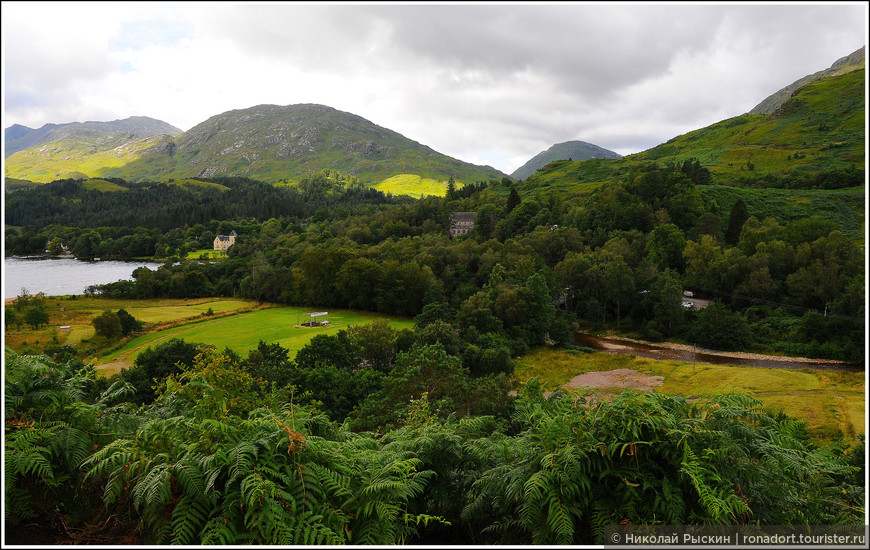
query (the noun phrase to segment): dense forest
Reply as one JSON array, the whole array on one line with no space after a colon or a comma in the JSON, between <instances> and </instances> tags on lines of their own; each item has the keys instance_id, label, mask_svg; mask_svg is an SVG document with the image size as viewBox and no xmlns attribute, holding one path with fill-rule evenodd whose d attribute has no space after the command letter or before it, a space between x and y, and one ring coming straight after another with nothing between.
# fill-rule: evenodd
<instances>
[{"instance_id":1,"label":"dense forest","mask_svg":"<svg viewBox=\"0 0 870 550\"><path fill-rule=\"evenodd\" d=\"M505 178L449 190L448 196L412 199L388 196L321 174L307 178L297 187L279 187L237 178L219 180L228 190L156 185L130 185L130 191L103 193L83 189L78 182L64 181L8 194L7 219L35 219L34 224L6 232L6 253L29 254L63 244L78 258L166 258L167 264L158 270L138 269L132 280L91 288L89 292L122 298L236 296L268 302L323 307L344 307L408 316L426 315L448 323L462 333L466 344L480 346L476 339L494 334L514 356L547 340L570 345L576 320L634 333L647 340L678 339L712 349L774 351L788 354L863 362L864 294L863 248L830 217L815 215L782 223L771 217L757 218L740 199L725 212L707 190L708 173L696 160L677 164L642 163L625 170L619 181L585 194L528 189ZM215 235L234 231L240 236L225 261L174 264L190 251L209 247ZM464 238L449 238L450 215L458 211L476 211L475 229ZM705 310L685 310L680 303L683 289L716 302ZM57 199L56 214L40 216L34 209L52 209L50 197ZM245 216L215 218L213 213L231 211ZM147 230L140 220L156 224Z\"/></svg>"}]
</instances>

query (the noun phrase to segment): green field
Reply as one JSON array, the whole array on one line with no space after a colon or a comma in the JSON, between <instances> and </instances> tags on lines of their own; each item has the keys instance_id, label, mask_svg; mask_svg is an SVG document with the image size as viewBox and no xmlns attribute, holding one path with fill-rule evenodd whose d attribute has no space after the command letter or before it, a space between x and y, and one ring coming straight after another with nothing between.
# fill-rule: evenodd
<instances>
[{"instance_id":1,"label":"green field","mask_svg":"<svg viewBox=\"0 0 870 550\"><path fill-rule=\"evenodd\" d=\"M203 255L207 259L213 260L216 259L223 259L227 258L227 251L223 250L203 249L199 249L197 250L188 252L184 258L188 260L194 260L203 259Z\"/></svg>"},{"instance_id":2,"label":"green field","mask_svg":"<svg viewBox=\"0 0 870 550\"><path fill-rule=\"evenodd\" d=\"M863 238L865 223L866 186L832 190L758 189L713 185L700 187L706 194L717 203L722 211L729 212L739 198L746 202L748 213L761 221L769 217L776 219L783 226L796 219L818 216L832 220L850 237L858 239Z\"/></svg>"},{"instance_id":3,"label":"green field","mask_svg":"<svg viewBox=\"0 0 870 550\"><path fill-rule=\"evenodd\" d=\"M865 432L866 405L865 374L843 371L773 369L704 364L693 365L687 362L645 359L630 355L619 355L603 353L580 353L548 348L538 348L517 361L514 377L520 384L535 376L553 388L567 383L575 376L586 373L625 369L664 377L664 382L653 391L688 397L701 397L724 393L745 393L761 401L769 411L780 411L806 422L810 435L820 442L832 442L842 435L848 437ZM618 388L608 388L598 393L622 391Z\"/></svg>"},{"instance_id":4,"label":"green field","mask_svg":"<svg viewBox=\"0 0 870 550\"><path fill-rule=\"evenodd\" d=\"M256 308L258 303L248 300L216 298L131 300L96 297L70 297L63 296L46 298L45 309L49 317L49 324L37 330L32 330L23 324L20 329L6 331L6 346L19 353L39 352L42 346L50 344L78 346L85 340L94 337L93 318L107 310L116 311L123 308L136 319L142 321L146 331L152 326L200 318L210 309L215 314L222 314L235 311L244 311ZM68 332L59 330L64 326L70 327Z\"/></svg>"},{"instance_id":5,"label":"green field","mask_svg":"<svg viewBox=\"0 0 870 550\"><path fill-rule=\"evenodd\" d=\"M94 190L102 192L108 192L127 191L128 189L124 187L102 179L88 179L83 182L84 189Z\"/></svg>"},{"instance_id":6,"label":"green field","mask_svg":"<svg viewBox=\"0 0 870 550\"><path fill-rule=\"evenodd\" d=\"M182 179L169 181L165 182L170 185L182 186L183 187L189 186L196 187L205 187L217 189L221 191L227 191L229 188L223 185L215 183L202 181L196 179L188 178L186 179Z\"/></svg>"},{"instance_id":7,"label":"green field","mask_svg":"<svg viewBox=\"0 0 870 550\"><path fill-rule=\"evenodd\" d=\"M424 177L413 174L399 174L384 180L372 186L374 188L384 193L407 195L417 198L425 196L438 196L442 197L446 195L447 187L447 182ZM464 185L457 181L456 188L459 189Z\"/></svg>"},{"instance_id":8,"label":"green field","mask_svg":"<svg viewBox=\"0 0 870 550\"><path fill-rule=\"evenodd\" d=\"M102 364L115 362L132 363L141 351L148 347L173 338L181 338L188 342L212 345L221 350L228 348L244 356L262 341L270 344L277 343L290 350L290 358L313 337L320 334L333 334L352 325L370 323L385 316L370 313L344 310L329 310L329 326L316 328L296 327L297 314L311 312L310 308L275 307L214 319L206 319L143 335L129 341L121 348L101 357L97 363ZM390 325L397 329L413 328L413 320L389 317Z\"/></svg>"}]
</instances>

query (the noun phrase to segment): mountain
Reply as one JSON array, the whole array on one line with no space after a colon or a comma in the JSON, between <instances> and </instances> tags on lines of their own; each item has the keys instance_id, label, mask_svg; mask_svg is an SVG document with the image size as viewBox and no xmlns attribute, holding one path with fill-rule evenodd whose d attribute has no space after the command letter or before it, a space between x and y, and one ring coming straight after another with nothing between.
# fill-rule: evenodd
<instances>
[{"instance_id":1,"label":"mountain","mask_svg":"<svg viewBox=\"0 0 870 550\"><path fill-rule=\"evenodd\" d=\"M101 132L93 130L86 130L67 137L42 143L14 153L7 158L5 164L5 177L22 179L40 183L45 183L64 178L83 179L93 177L117 175L131 165L137 166L137 174L152 176L171 169L172 153L175 147L174 138L164 134L142 137L126 132Z\"/></svg>"},{"instance_id":2,"label":"mountain","mask_svg":"<svg viewBox=\"0 0 870 550\"><path fill-rule=\"evenodd\" d=\"M36 131L33 129L19 124L15 124L10 127L5 129L4 134L4 138L7 143L12 140L16 140L23 137L29 133Z\"/></svg>"},{"instance_id":3,"label":"mountain","mask_svg":"<svg viewBox=\"0 0 870 550\"><path fill-rule=\"evenodd\" d=\"M827 69L805 76L771 95L748 112L752 114L771 114L790 98L795 91L807 84L820 78L839 75L865 68L865 48L863 46L853 53L838 60Z\"/></svg>"},{"instance_id":4,"label":"mountain","mask_svg":"<svg viewBox=\"0 0 870 550\"><path fill-rule=\"evenodd\" d=\"M5 176L41 182L46 182L76 174L92 177L120 177L129 181L178 179L227 175L244 176L268 182L295 181L326 168L355 176L361 183L376 184L393 176L410 174L441 182L453 177L457 182L470 183L506 176L492 167L475 165L454 159L358 116L321 105L300 104L286 106L262 105L240 110L233 110L212 117L173 139L171 135L140 137L130 133L80 131L75 135L29 147L7 157ZM7 132L22 132L20 128L8 128Z\"/></svg>"},{"instance_id":5,"label":"mountain","mask_svg":"<svg viewBox=\"0 0 870 550\"><path fill-rule=\"evenodd\" d=\"M859 69L847 73L816 79L795 91L790 98L771 114L743 114L673 138L653 148L615 160L595 159L571 162L565 161L553 162L528 178L525 182L533 187L565 186L572 188L591 190L616 181L628 170L654 161L660 165L671 163L680 164L695 158L710 174L710 183L746 187L804 187L824 172L831 177L863 180L865 161L866 112L865 107L865 69Z\"/></svg>"},{"instance_id":6,"label":"mountain","mask_svg":"<svg viewBox=\"0 0 870 550\"><path fill-rule=\"evenodd\" d=\"M61 124L47 124L36 130L20 125L14 125L4 130L5 146L4 156L7 158L16 152L49 142L79 136L96 136L107 133L117 134L126 133L136 138L147 137L164 134L173 137L180 135L183 131L165 122L144 116L134 116L126 119L107 122L98 122L92 121Z\"/></svg>"},{"instance_id":7,"label":"mountain","mask_svg":"<svg viewBox=\"0 0 870 550\"><path fill-rule=\"evenodd\" d=\"M354 175L363 183L373 184L398 174L411 174L443 180L450 178L469 183L490 178L500 179L505 175L494 168L466 163L439 153L430 148L356 115L317 104L299 104L286 106L263 105L223 113L210 118L177 138L176 163L170 177L206 177L225 174L245 176L272 182L282 180L297 180L306 175L328 168Z\"/></svg>"},{"instance_id":8,"label":"mountain","mask_svg":"<svg viewBox=\"0 0 870 550\"><path fill-rule=\"evenodd\" d=\"M848 73L816 79L796 90L791 97L771 114L744 114L677 137L646 151L625 158L636 160L655 160L659 162L680 162L695 157L718 181L734 181L749 177L756 179L764 174L809 173L830 170L844 170L853 167L864 169L865 143L865 70L859 69Z\"/></svg>"},{"instance_id":9,"label":"mountain","mask_svg":"<svg viewBox=\"0 0 870 550\"><path fill-rule=\"evenodd\" d=\"M518 180L524 180L551 162L561 160L573 160L577 161L596 158L619 159L621 155L593 144L580 141L569 141L556 144L532 158L511 174L511 178Z\"/></svg>"}]
</instances>

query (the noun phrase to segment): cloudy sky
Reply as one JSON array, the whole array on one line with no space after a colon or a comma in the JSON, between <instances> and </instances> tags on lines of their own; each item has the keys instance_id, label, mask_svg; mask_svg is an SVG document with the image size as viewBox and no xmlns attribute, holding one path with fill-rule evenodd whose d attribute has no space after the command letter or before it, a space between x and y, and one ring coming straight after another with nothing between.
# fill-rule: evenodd
<instances>
[{"instance_id":1,"label":"cloudy sky","mask_svg":"<svg viewBox=\"0 0 870 550\"><path fill-rule=\"evenodd\" d=\"M185 131L219 113L264 104L318 103L354 113L450 156L478 164L488 164L508 174L552 144L579 139L624 154L645 150L681 134L748 111L770 94L805 75L821 70L867 43L868 3L669 4L495 3L322 4L318 3L65 3L2 2L3 77L3 128L18 123L35 129L47 123L118 119L140 115L161 119Z\"/></svg>"}]
</instances>

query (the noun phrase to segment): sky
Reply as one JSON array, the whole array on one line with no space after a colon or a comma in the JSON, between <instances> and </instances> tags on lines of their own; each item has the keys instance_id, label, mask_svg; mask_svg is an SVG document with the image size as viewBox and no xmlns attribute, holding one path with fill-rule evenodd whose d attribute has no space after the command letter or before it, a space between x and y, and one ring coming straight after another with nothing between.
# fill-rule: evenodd
<instances>
[{"instance_id":1,"label":"sky","mask_svg":"<svg viewBox=\"0 0 870 550\"><path fill-rule=\"evenodd\" d=\"M459 160L494 167L509 175L535 155L557 143L578 139L625 155L643 151L689 131L747 112L769 95L804 76L826 68L867 43L868 3L545 3L312 3L2 2L3 79L3 128L19 124L35 129L47 123L117 120L133 116L156 117L185 131L217 114L262 104L317 103L355 114Z\"/></svg>"}]
</instances>

